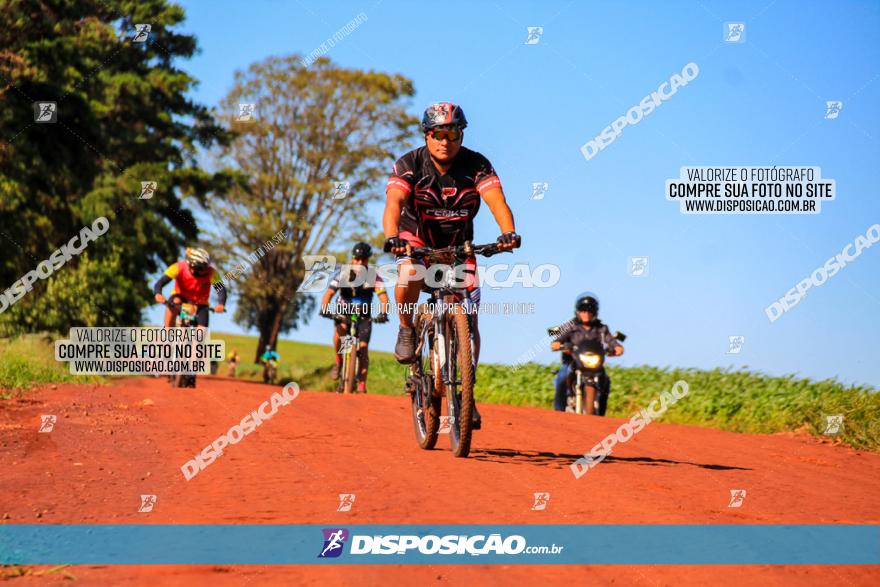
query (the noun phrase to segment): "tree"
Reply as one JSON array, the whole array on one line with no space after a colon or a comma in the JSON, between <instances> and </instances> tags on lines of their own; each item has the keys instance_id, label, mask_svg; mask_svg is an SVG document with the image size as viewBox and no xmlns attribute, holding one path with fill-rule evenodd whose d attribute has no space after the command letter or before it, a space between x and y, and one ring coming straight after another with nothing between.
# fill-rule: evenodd
<instances>
[{"instance_id":1,"label":"tree","mask_svg":"<svg viewBox=\"0 0 880 587\"><path fill-rule=\"evenodd\" d=\"M185 97L196 81L175 66L175 60L192 56L196 49L195 38L171 30L184 19L183 9L164 0L80 0L32 1L8 0L0 13L0 170L0 240L5 254L0 257L0 291L6 289L95 219L104 215L110 222L109 230L45 281L38 280L34 289L0 316L0 328L7 333L41 329L60 330L79 325L123 325L140 323L142 308L152 301L146 278L179 254L181 246L199 236L193 213L183 208L180 199L188 194L202 198L226 187L233 178L225 173L210 174L199 169L195 160L197 147L228 141L230 135L214 121L208 110ZM56 102L58 122L45 124L34 121L34 102ZM142 181L157 181L157 192L152 199L140 199ZM136 38L135 24L150 24L151 32Z\"/></svg>"},{"instance_id":2,"label":"tree","mask_svg":"<svg viewBox=\"0 0 880 587\"><path fill-rule=\"evenodd\" d=\"M370 231L376 224L368 215L367 204L380 198L390 166L412 135L417 120L405 112L405 100L414 94L412 82L401 75L337 67L325 57L304 68L301 56L272 57L253 65L245 72L236 72L235 85L222 103L230 124L238 136L220 155L224 164L233 164L250 177L246 187L232 189L223 202L208 202L208 207L221 228L218 237L226 250L247 261L250 274L232 284L238 292L238 308L234 319L244 326L259 329L258 355L265 344L275 346L279 334L297 326L313 308L314 299L296 292L304 277L303 256L327 253L353 233ZM259 250L264 242L282 229L287 236L271 250ZM255 110L248 120L239 120L248 107L240 104L254 104Z\"/></svg>"}]
</instances>

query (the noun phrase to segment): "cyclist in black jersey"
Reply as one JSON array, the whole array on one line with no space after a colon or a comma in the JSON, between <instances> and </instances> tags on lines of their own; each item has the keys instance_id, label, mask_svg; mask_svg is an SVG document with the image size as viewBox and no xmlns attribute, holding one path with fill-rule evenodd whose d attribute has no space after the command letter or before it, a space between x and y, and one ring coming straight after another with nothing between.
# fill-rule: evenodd
<instances>
[{"instance_id":1,"label":"cyclist in black jersey","mask_svg":"<svg viewBox=\"0 0 880 587\"><path fill-rule=\"evenodd\" d=\"M399 363L408 363L414 361L415 341L412 312L422 287L422 280L416 278L413 263L421 263L407 256L409 248L426 246L437 248L458 245L473 239L473 222L483 200L489 208L502 233L497 240L503 249L510 250L519 245L520 237L516 234L513 215L506 201L499 178L489 160L481 154L461 146L467 122L461 106L444 102L430 105L423 115L421 127L425 137L425 145L403 155L395 164L387 184L383 226L386 237L385 250L398 255L398 280L394 291L400 317L400 327L394 354ZM475 258L466 263L475 272L468 286L470 301L478 305L480 297ZM476 312L473 319L474 363L478 362L480 343Z\"/></svg>"},{"instance_id":2,"label":"cyclist in black jersey","mask_svg":"<svg viewBox=\"0 0 880 587\"><path fill-rule=\"evenodd\" d=\"M413 278L412 259L406 257L407 247L429 246L434 248L458 245L473 238L473 221L480 208L481 200L486 202L502 233L498 240L504 249L514 249L519 238L515 231L514 218L504 196L499 178L488 159L481 154L461 146L467 121L460 106L445 102L433 104L426 109L422 122L426 145L407 153L396 162L387 184L383 226L386 237L385 250L399 255L399 278L394 292L400 310L400 329L394 355L400 363L407 363L413 360L415 337L412 325L412 312L406 312L417 302L422 282ZM479 302L479 289L475 279L470 288L472 301ZM475 359L479 356L479 334L474 321Z\"/></svg>"},{"instance_id":3,"label":"cyclist in black jersey","mask_svg":"<svg viewBox=\"0 0 880 587\"><path fill-rule=\"evenodd\" d=\"M369 362L368 345L371 337L372 323L371 311L374 294L378 295L381 304L376 319L379 323L386 322L389 302L382 278L377 273L369 271L369 259L372 254L372 249L369 244L361 242L353 246L351 264L338 269L331 279L322 300L320 312L324 317L334 314L330 310L330 303L335 293L339 294L336 313L343 316L358 311L362 316L358 330L360 342L360 372L358 376L358 392L366 393L366 384ZM335 362L331 372L332 379L338 379L342 358L340 354L341 338L348 334L350 321L346 319L335 319L333 340L335 353ZM349 271L347 276L342 275L342 270ZM366 275L357 275L363 271ZM353 286L345 284L358 284Z\"/></svg>"}]
</instances>

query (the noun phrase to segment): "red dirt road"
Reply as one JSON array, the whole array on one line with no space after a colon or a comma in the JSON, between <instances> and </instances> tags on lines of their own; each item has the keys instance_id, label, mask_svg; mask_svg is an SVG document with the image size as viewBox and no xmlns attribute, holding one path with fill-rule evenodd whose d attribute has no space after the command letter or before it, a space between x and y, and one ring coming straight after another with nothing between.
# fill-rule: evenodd
<instances>
[{"instance_id":1,"label":"red dirt road","mask_svg":"<svg viewBox=\"0 0 880 587\"><path fill-rule=\"evenodd\" d=\"M426 452L417 448L410 421L408 398L305 392L188 482L179 467L281 388L205 377L197 390L172 390L164 379L127 379L110 386L62 385L27 394L26 399L0 401L0 523L313 523L318 524L417 523L880 523L880 456L796 435L744 435L693 427L653 423L578 481L567 466L623 422L533 409L481 404L485 428L476 433L471 459L453 459L442 436L437 450ZM880 585L880 567L874 566L415 566L346 566L82 566L65 568L83 584L144 585L340 584L437 583L493 584L574 583L641 585L719 584L802 585ZM546 511L531 511L535 491L551 493ZM153 512L139 514L140 494L158 495ZM41 413L58 416L52 433L38 433ZM351 512L337 512L340 493L354 493L356 498ZM748 495L740 508L729 508L730 489L745 489ZM19 582L61 583L61 573L21 578Z\"/></svg>"}]
</instances>

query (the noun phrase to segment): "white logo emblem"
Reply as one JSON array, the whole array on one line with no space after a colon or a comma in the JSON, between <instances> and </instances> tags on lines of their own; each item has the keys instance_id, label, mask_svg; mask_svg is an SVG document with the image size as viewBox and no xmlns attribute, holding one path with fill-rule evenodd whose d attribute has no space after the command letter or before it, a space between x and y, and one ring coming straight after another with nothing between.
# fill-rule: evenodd
<instances>
[{"instance_id":1,"label":"white logo emblem","mask_svg":"<svg viewBox=\"0 0 880 587\"><path fill-rule=\"evenodd\" d=\"M724 24L724 42L729 43L743 43L745 40L745 23L736 23L730 22Z\"/></svg>"},{"instance_id":2,"label":"white logo emblem","mask_svg":"<svg viewBox=\"0 0 880 587\"><path fill-rule=\"evenodd\" d=\"M141 184L142 187L139 199L151 199L154 195L157 188L157 182L153 181L142 181Z\"/></svg>"},{"instance_id":3,"label":"white logo emblem","mask_svg":"<svg viewBox=\"0 0 880 587\"><path fill-rule=\"evenodd\" d=\"M237 117L237 122L251 122L255 120L255 115L256 103L239 103L239 113Z\"/></svg>"},{"instance_id":4,"label":"white logo emblem","mask_svg":"<svg viewBox=\"0 0 880 587\"><path fill-rule=\"evenodd\" d=\"M836 119L842 109L843 105L842 101L826 101L826 112L824 118L827 119Z\"/></svg>"},{"instance_id":5,"label":"white logo emblem","mask_svg":"<svg viewBox=\"0 0 880 587\"><path fill-rule=\"evenodd\" d=\"M337 509L338 512L347 512L352 510L353 504L355 500L355 494L339 494L340 503Z\"/></svg>"},{"instance_id":6,"label":"white logo emblem","mask_svg":"<svg viewBox=\"0 0 880 587\"><path fill-rule=\"evenodd\" d=\"M48 433L52 431L56 422L57 422L57 417L54 415L41 415L41 425L39 431L41 433Z\"/></svg>"},{"instance_id":7,"label":"white logo emblem","mask_svg":"<svg viewBox=\"0 0 880 587\"><path fill-rule=\"evenodd\" d=\"M728 505L729 508L737 508L741 507L743 503L746 496L746 490L732 489L730 491L730 501Z\"/></svg>"},{"instance_id":8,"label":"white logo emblem","mask_svg":"<svg viewBox=\"0 0 880 587\"><path fill-rule=\"evenodd\" d=\"M550 497L550 492L541 492L539 493L534 493L534 502L531 508L532 511L538 511L545 510L549 501Z\"/></svg>"},{"instance_id":9,"label":"white logo emblem","mask_svg":"<svg viewBox=\"0 0 880 587\"><path fill-rule=\"evenodd\" d=\"M741 335L732 335L728 337L729 339L729 346L727 354L739 354L741 351L744 344L745 337Z\"/></svg>"},{"instance_id":10,"label":"white logo emblem","mask_svg":"<svg viewBox=\"0 0 880 587\"><path fill-rule=\"evenodd\" d=\"M338 354L343 355L348 353L351 349L354 343L354 337L350 335L346 335L340 339L340 349Z\"/></svg>"},{"instance_id":11,"label":"white logo emblem","mask_svg":"<svg viewBox=\"0 0 880 587\"><path fill-rule=\"evenodd\" d=\"M297 291L300 293L312 293L324 291L327 287L336 267L336 257L326 256L302 256L306 269L303 280Z\"/></svg>"},{"instance_id":12,"label":"white logo emblem","mask_svg":"<svg viewBox=\"0 0 880 587\"><path fill-rule=\"evenodd\" d=\"M539 43L540 39L543 34L544 30L542 26L528 26L527 29L527 38L524 44L530 45L534 45Z\"/></svg>"},{"instance_id":13,"label":"white logo emblem","mask_svg":"<svg viewBox=\"0 0 880 587\"><path fill-rule=\"evenodd\" d=\"M55 123L57 120L57 106L56 102L34 102L34 120L38 123Z\"/></svg>"},{"instance_id":14,"label":"white logo emblem","mask_svg":"<svg viewBox=\"0 0 880 587\"><path fill-rule=\"evenodd\" d=\"M838 434L842 431L843 425L843 415L827 415L826 418L826 427L823 434L828 435L834 435Z\"/></svg>"},{"instance_id":15,"label":"white logo emblem","mask_svg":"<svg viewBox=\"0 0 880 587\"><path fill-rule=\"evenodd\" d=\"M141 504L138 510L138 512L148 513L152 511L156 503L157 497L156 495L141 495Z\"/></svg>"},{"instance_id":16,"label":"white logo emblem","mask_svg":"<svg viewBox=\"0 0 880 587\"><path fill-rule=\"evenodd\" d=\"M629 275L636 277L648 276L648 262L649 258L646 256L642 256L638 257L630 257L629 262Z\"/></svg>"},{"instance_id":17,"label":"white logo emblem","mask_svg":"<svg viewBox=\"0 0 880 587\"><path fill-rule=\"evenodd\" d=\"M131 42L135 43L145 42L148 38L151 31L151 24L135 24L135 34Z\"/></svg>"},{"instance_id":18,"label":"white logo emblem","mask_svg":"<svg viewBox=\"0 0 880 587\"><path fill-rule=\"evenodd\" d=\"M350 189L350 182L346 181L334 181L334 189L332 199L336 200L340 199L344 199L348 193Z\"/></svg>"},{"instance_id":19,"label":"white logo emblem","mask_svg":"<svg viewBox=\"0 0 880 587\"><path fill-rule=\"evenodd\" d=\"M532 182L533 190L530 199L535 200L543 200L549 188L549 182Z\"/></svg>"}]
</instances>

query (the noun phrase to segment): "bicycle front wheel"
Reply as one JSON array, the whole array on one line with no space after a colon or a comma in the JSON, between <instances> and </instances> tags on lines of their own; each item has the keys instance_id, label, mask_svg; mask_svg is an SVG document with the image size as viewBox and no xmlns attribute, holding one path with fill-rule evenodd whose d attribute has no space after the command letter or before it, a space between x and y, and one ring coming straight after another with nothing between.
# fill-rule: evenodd
<instances>
[{"instance_id":1,"label":"bicycle front wheel","mask_svg":"<svg viewBox=\"0 0 880 587\"><path fill-rule=\"evenodd\" d=\"M473 410L474 406L473 387L473 366L471 350L471 335L468 317L463 307L455 307L448 316L447 341L447 360L451 362L449 371L450 375L447 385L447 409L450 420L450 444L454 457L467 458L471 446Z\"/></svg>"},{"instance_id":2,"label":"bicycle front wheel","mask_svg":"<svg viewBox=\"0 0 880 587\"><path fill-rule=\"evenodd\" d=\"M355 389L358 367L357 355L358 351L358 342L356 339L352 344L351 348L346 354L343 376L343 393L348 394L353 393Z\"/></svg>"}]
</instances>

